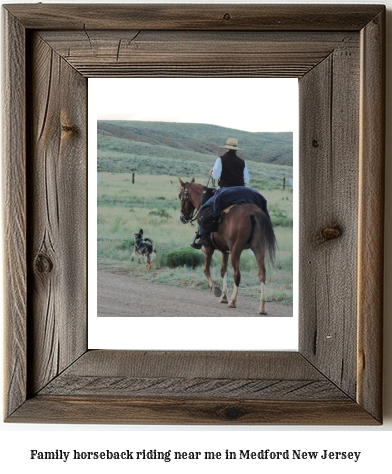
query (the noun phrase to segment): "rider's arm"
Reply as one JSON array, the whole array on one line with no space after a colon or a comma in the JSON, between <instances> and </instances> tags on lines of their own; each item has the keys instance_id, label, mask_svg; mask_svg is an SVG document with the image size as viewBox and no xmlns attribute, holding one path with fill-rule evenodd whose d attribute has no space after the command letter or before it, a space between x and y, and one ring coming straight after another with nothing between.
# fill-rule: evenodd
<instances>
[{"instance_id":1,"label":"rider's arm","mask_svg":"<svg viewBox=\"0 0 392 474\"><path fill-rule=\"evenodd\" d=\"M246 162L245 161L244 173L243 171L244 180L245 184L249 184L250 180L249 172L247 166Z\"/></svg>"},{"instance_id":2,"label":"rider's arm","mask_svg":"<svg viewBox=\"0 0 392 474\"><path fill-rule=\"evenodd\" d=\"M222 171L222 162L220 157L218 157L215 162L211 175L213 179L220 179L220 178Z\"/></svg>"}]
</instances>

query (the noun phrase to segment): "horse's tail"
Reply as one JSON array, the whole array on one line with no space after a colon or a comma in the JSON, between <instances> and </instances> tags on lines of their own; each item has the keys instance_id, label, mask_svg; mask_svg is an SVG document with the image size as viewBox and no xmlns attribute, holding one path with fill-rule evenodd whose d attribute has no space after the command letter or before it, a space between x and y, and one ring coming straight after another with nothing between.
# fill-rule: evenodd
<instances>
[{"instance_id":1,"label":"horse's tail","mask_svg":"<svg viewBox=\"0 0 392 474\"><path fill-rule=\"evenodd\" d=\"M263 211L258 211L260 212L255 212L250 215L251 223L251 231L249 241L250 246L252 241L256 237L255 232L257 225L260 232L258 238L264 239L266 250L267 251L272 264L273 264L275 257L277 243L271 220Z\"/></svg>"}]
</instances>

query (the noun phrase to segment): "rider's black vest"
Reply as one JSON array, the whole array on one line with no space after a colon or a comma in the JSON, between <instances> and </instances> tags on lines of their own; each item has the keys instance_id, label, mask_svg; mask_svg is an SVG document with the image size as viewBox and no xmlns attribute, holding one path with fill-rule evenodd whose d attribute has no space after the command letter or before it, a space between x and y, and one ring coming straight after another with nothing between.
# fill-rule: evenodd
<instances>
[{"instance_id":1,"label":"rider's black vest","mask_svg":"<svg viewBox=\"0 0 392 474\"><path fill-rule=\"evenodd\" d=\"M220 157L222 162L222 171L220 179L218 183L220 187L245 186L243 174L244 174L245 163L243 159L239 158L234 150L230 150Z\"/></svg>"}]
</instances>

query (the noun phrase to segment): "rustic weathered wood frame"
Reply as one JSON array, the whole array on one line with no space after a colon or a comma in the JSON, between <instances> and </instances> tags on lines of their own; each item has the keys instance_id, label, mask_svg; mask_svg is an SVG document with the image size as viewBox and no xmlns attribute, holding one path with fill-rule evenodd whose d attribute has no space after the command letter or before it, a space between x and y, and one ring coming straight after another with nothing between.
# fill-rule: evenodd
<instances>
[{"instance_id":1,"label":"rustic weathered wood frame","mask_svg":"<svg viewBox=\"0 0 392 474\"><path fill-rule=\"evenodd\" d=\"M5 321L6 325L5 418L9 422L196 424L382 424L382 329L385 6L375 5L27 5L4 5L3 14L5 52L3 70L5 249ZM195 77L298 77L300 86L300 284L299 307L300 332L298 352L167 352L87 350L87 99L87 78L96 76Z\"/></svg>"}]
</instances>

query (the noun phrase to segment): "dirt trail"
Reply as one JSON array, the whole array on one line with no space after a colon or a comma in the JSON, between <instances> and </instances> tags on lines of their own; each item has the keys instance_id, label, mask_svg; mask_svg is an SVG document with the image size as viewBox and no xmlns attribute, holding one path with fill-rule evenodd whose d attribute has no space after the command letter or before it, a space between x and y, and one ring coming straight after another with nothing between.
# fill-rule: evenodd
<instances>
[{"instance_id":1,"label":"dirt trail","mask_svg":"<svg viewBox=\"0 0 392 474\"><path fill-rule=\"evenodd\" d=\"M98 270L98 316L103 317L227 317L263 317L257 314L258 301L251 298L243 297L239 294L237 301L237 308L231 309L224 304L219 303L219 299L215 297L212 292L172 287L133 279L131 275L117 274ZM293 313L293 307L274 303L266 303L267 317L291 317Z\"/></svg>"}]
</instances>

